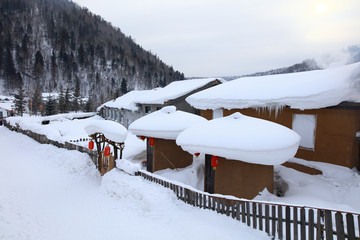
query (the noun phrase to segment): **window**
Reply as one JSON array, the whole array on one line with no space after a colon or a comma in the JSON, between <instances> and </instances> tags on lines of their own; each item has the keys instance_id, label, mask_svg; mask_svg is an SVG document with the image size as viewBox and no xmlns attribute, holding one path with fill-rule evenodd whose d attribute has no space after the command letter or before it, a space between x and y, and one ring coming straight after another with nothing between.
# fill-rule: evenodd
<instances>
[{"instance_id":1,"label":"window","mask_svg":"<svg viewBox=\"0 0 360 240\"><path fill-rule=\"evenodd\" d=\"M123 124L124 122L124 117L123 113L120 113L120 123Z\"/></svg>"},{"instance_id":2,"label":"window","mask_svg":"<svg viewBox=\"0 0 360 240\"><path fill-rule=\"evenodd\" d=\"M128 128L130 124L130 120L128 118L127 120L127 128Z\"/></svg>"},{"instance_id":3,"label":"window","mask_svg":"<svg viewBox=\"0 0 360 240\"><path fill-rule=\"evenodd\" d=\"M145 106L145 112L146 114L151 113L151 107L149 106Z\"/></svg>"},{"instance_id":4,"label":"window","mask_svg":"<svg viewBox=\"0 0 360 240\"><path fill-rule=\"evenodd\" d=\"M301 138L300 143L300 147L306 148L309 149L314 149L315 141L316 120L316 116L315 115L307 114L294 114L293 116L293 120L292 129L299 134Z\"/></svg>"},{"instance_id":5,"label":"window","mask_svg":"<svg viewBox=\"0 0 360 240\"><path fill-rule=\"evenodd\" d=\"M221 108L213 110L213 119L219 118L223 117L223 110L224 109Z\"/></svg>"},{"instance_id":6,"label":"window","mask_svg":"<svg viewBox=\"0 0 360 240\"><path fill-rule=\"evenodd\" d=\"M119 117L119 111L117 110L115 110L115 117L114 121L118 121Z\"/></svg>"}]
</instances>

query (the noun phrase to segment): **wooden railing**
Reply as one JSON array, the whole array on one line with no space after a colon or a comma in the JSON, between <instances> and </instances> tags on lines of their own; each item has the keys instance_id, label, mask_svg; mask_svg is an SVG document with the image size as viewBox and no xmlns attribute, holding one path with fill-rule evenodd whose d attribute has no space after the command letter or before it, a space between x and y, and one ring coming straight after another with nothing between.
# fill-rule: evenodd
<instances>
[{"instance_id":1,"label":"wooden railing","mask_svg":"<svg viewBox=\"0 0 360 240\"><path fill-rule=\"evenodd\" d=\"M324 239L328 240L337 239L359 239L360 219L359 213L355 213L309 207L256 201L233 198L228 198L195 190L190 187L181 186L144 171L138 171L135 175L140 176L147 180L157 183L172 190L176 194L177 198L193 206L205 209L209 209L218 213L226 215L244 223L254 228L265 232L274 239L307 239L311 240L316 239Z\"/></svg>"}]
</instances>

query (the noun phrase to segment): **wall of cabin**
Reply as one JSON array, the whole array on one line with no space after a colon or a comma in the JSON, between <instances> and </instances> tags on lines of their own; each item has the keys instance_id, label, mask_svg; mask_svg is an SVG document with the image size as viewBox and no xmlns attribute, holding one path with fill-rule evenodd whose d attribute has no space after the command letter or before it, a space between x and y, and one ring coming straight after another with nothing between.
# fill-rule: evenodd
<instances>
[{"instance_id":1,"label":"wall of cabin","mask_svg":"<svg viewBox=\"0 0 360 240\"><path fill-rule=\"evenodd\" d=\"M175 140L169 140L156 138L154 139L153 154L153 172L169 168L171 169L178 168L183 168L188 166L192 164L193 160L193 155L189 154L189 153L182 150L181 147L176 144Z\"/></svg>"},{"instance_id":2,"label":"wall of cabin","mask_svg":"<svg viewBox=\"0 0 360 240\"><path fill-rule=\"evenodd\" d=\"M235 160L230 160L223 158L219 158L219 166L215 169L214 186L214 193L226 195L232 195L241 198L252 199L257 196L259 192L263 191L265 187L271 193L273 192L274 184L274 171L273 166L254 164L244 162Z\"/></svg>"}]
</instances>

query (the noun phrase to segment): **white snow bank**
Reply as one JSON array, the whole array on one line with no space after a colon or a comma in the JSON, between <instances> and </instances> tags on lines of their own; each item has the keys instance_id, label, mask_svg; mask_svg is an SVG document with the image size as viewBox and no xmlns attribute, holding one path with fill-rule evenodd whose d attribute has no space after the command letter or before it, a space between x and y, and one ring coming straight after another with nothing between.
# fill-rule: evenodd
<instances>
[{"instance_id":1,"label":"white snow bank","mask_svg":"<svg viewBox=\"0 0 360 240\"><path fill-rule=\"evenodd\" d=\"M219 108L234 109L250 108L269 107L269 108L287 106L298 109L313 109L334 106L344 101L360 102L360 63L353 64L329 69L287 74L272 75L257 77L250 77L240 78L191 95L185 100L194 107L200 109L215 109Z\"/></svg>"},{"instance_id":2,"label":"white snow bank","mask_svg":"<svg viewBox=\"0 0 360 240\"><path fill-rule=\"evenodd\" d=\"M112 141L116 142L121 143L125 141L127 136L127 130L124 126L119 123L109 120L91 120L84 128L88 135L91 135L96 133L100 133L104 134L105 137Z\"/></svg>"},{"instance_id":3,"label":"white snow bank","mask_svg":"<svg viewBox=\"0 0 360 240\"><path fill-rule=\"evenodd\" d=\"M21 129L25 130L29 130L36 133L46 135L49 139L63 143L68 142L82 138L88 138L88 134L85 132L84 127L88 121L92 121L94 119L103 119L98 116L94 116L90 118L80 119L75 119L90 116L95 114L93 113L71 113L69 114L62 114L42 117L40 116L8 117L6 120L11 126L19 125ZM79 142L78 145L87 146L87 142ZM48 120L50 124L43 125L42 122Z\"/></svg>"},{"instance_id":4,"label":"white snow bank","mask_svg":"<svg viewBox=\"0 0 360 240\"><path fill-rule=\"evenodd\" d=\"M116 100L112 100L107 102L103 104L99 107L98 106L97 111L100 111L101 108L105 107L121 109L126 109L132 111L136 111L139 109L137 105L136 104L137 99L139 99L142 95L147 94L153 90L142 90L140 91L132 91L127 93L122 96L117 98Z\"/></svg>"},{"instance_id":5,"label":"white snow bank","mask_svg":"<svg viewBox=\"0 0 360 240\"><path fill-rule=\"evenodd\" d=\"M197 115L181 111L176 111L176 107L172 106L167 106L158 111L154 112L134 121L129 127L129 131L136 135L141 136L152 137L166 139L175 140L180 133L181 132L191 126L198 124L205 123L207 120L204 118Z\"/></svg>"},{"instance_id":6,"label":"white snow bank","mask_svg":"<svg viewBox=\"0 0 360 240\"><path fill-rule=\"evenodd\" d=\"M177 138L176 143L182 147L186 151L193 153L199 152L223 157L229 159L238 160L251 163L267 165L274 165L281 164L294 157L297 151L299 145L300 137L297 133L281 125L268 121L256 118L245 116L239 113L235 113L227 117L215 119L202 124L191 127L182 132Z\"/></svg>"},{"instance_id":7,"label":"white snow bank","mask_svg":"<svg viewBox=\"0 0 360 240\"><path fill-rule=\"evenodd\" d=\"M193 79L180 81L176 81L172 82L164 88L158 88L140 97L136 102L143 104L163 104L167 101L172 100L187 94L206 85L211 82L218 78L206 78L204 79ZM219 81L223 81L222 79L218 79Z\"/></svg>"}]
</instances>

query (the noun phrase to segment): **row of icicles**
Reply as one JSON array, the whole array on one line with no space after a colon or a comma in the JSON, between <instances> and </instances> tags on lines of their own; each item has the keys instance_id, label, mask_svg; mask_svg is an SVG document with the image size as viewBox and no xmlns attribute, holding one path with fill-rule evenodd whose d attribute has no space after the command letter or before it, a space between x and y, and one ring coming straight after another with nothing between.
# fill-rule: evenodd
<instances>
[{"instance_id":1,"label":"row of icicles","mask_svg":"<svg viewBox=\"0 0 360 240\"><path fill-rule=\"evenodd\" d=\"M211 165L213 168L213 170L217 170L215 169L217 168L219 164L219 160L218 156L212 156L211 159ZM149 144L152 148L154 146L155 140L154 138L150 137L149 140ZM144 141L147 138L144 136L140 136L139 138ZM201 154L199 153L194 153L195 157L197 157Z\"/></svg>"}]
</instances>

